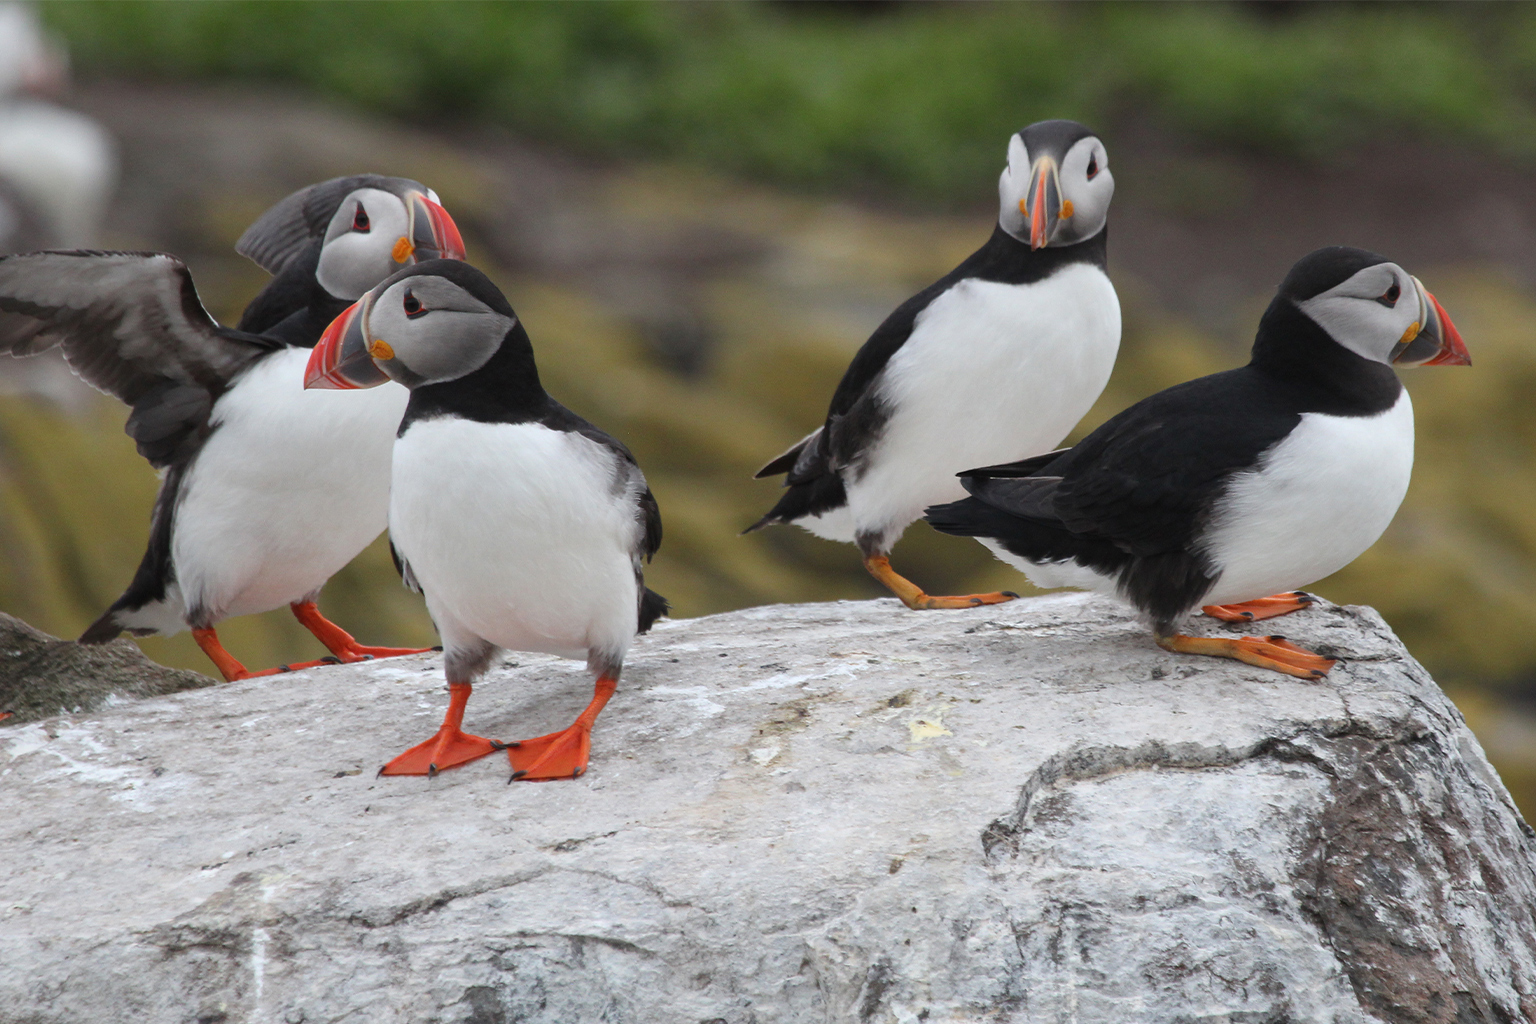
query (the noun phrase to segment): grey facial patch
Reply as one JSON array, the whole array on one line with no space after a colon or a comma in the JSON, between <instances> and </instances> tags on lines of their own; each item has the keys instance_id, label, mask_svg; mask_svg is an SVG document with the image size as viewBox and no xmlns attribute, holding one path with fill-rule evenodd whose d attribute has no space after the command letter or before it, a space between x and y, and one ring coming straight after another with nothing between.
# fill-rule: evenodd
<instances>
[{"instance_id":1,"label":"grey facial patch","mask_svg":"<svg viewBox=\"0 0 1536 1024\"><path fill-rule=\"evenodd\" d=\"M370 342L383 340L393 352L392 358L378 360L380 368L397 381L410 387L456 379L478 370L493 356L517 321L493 310L456 284L444 278L424 274L401 278L380 294L369 309L366 328ZM406 312L408 300L414 312Z\"/></svg>"},{"instance_id":2,"label":"grey facial patch","mask_svg":"<svg viewBox=\"0 0 1536 1024\"><path fill-rule=\"evenodd\" d=\"M1389 364L1398 345L1420 315L1415 297L1417 289L1411 277L1395 263L1387 262L1362 269L1341 283L1313 297L1297 303L1298 308L1322 328L1340 345L1367 359ZM1390 306L1379 300L1395 285L1400 299Z\"/></svg>"},{"instance_id":3,"label":"grey facial patch","mask_svg":"<svg viewBox=\"0 0 1536 1024\"><path fill-rule=\"evenodd\" d=\"M332 295L349 300L358 298L400 267L391 257L397 241L409 232L409 213L400 197L377 188L363 188L350 193L337 208L327 228L316 272L316 279ZM355 228L360 205L367 222L366 230Z\"/></svg>"}]
</instances>

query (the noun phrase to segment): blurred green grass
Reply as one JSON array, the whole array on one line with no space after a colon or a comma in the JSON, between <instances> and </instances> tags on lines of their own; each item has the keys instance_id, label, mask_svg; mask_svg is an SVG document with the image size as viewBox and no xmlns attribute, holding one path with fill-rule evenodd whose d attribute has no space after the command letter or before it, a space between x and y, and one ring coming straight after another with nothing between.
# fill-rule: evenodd
<instances>
[{"instance_id":1,"label":"blurred green grass","mask_svg":"<svg viewBox=\"0 0 1536 1024\"><path fill-rule=\"evenodd\" d=\"M1138 122L1227 144L1317 159L1339 159L1348 148L1381 137L1432 137L1473 143L1523 161L1536 160L1536 8L1521 4L909 4L345 2L89 2L44 3L45 18L67 41L82 72L173 79L239 79L299 86L359 107L405 117L488 121L592 155L679 157L782 184L896 194L928 204L956 207L988 196L997 172L997 140L1034 120L1055 116L1129 128Z\"/></svg>"}]
</instances>

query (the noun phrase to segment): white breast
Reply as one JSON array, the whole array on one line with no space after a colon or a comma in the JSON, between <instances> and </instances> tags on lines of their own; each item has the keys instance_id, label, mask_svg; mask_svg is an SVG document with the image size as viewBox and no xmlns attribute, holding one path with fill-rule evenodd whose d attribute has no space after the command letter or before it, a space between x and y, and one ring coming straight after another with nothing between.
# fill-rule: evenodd
<instances>
[{"instance_id":1,"label":"white breast","mask_svg":"<svg viewBox=\"0 0 1536 1024\"><path fill-rule=\"evenodd\" d=\"M637 626L636 551L642 527L635 508L637 483L616 474L616 462L609 450L578 434L556 431L538 424L483 424L445 416L413 424L396 444L390 512L391 538L422 586L431 613L447 646L483 639L504 648L585 658L592 647L623 657Z\"/></svg>"},{"instance_id":2,"label":"white breast","mask_svg":"<svg viewBox=\"0 0 1536 1024\"><path fill-rule=\"evenodd\" d=\"M173 565L188 607L210 609L216 618L263 612L296 601L319 588L384 530L387 520L391 448L408 399L407 389L392 383L361 391L304 390L303 375L311 350L294 348L274 354L253 366L215 405L212 418L217 426L186 479L173 533Z\"/></svg>"},{"instance_id":3,"label":"white breast","mask_svg":"<svg viewBox=\"0 0 1536 1024\"><path fill-rule=\"evenodd\" d=\"M1414 432L1411 400L1405 389L1392 409L1373 417L1340 417L1308 412L1294 431L1270 451L1258 469L1237 475L1213 515L1207 551L1221 573L1204 603L1233 603L1306 586L1344 567L1371 546L1387 528L1408 489L1413 461Z\"/></svg>"},{"instance_id":4,"label":"white breast","mask_svg":"<svg viewBox=\"0 0 1536 1024\"><path fill-rule=\"evenodd\" d=\"M854 529L889 532L890 542L930 504L956 500L965 494L954 474L966 469L1020 459L1052 450L1091 407L1108 381L1117 353L1121 329L1119 304L1112 284L1100 268L1085 264L1071 266L1041 282L1021 286L966 279L937 298L917 319L911 338L891 357L880 390L894 412L863 476L847 488Z\"/></svg>"}]
</instances>

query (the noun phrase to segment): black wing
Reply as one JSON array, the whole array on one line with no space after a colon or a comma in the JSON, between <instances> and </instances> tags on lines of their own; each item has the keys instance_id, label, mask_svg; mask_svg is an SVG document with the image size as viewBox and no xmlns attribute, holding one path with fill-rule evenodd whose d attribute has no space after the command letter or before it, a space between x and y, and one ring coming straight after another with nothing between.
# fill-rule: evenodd
<instances>
[{"instance_id":1,"label":"black wing","mask_svg":"<svg viewBox=\"0 0 1536 1024\"><path fill-rule=\"evenodd\" d=\"M245 308L238 326L239 331L259 333L296 347L313 347L332 320L350 306L350 302L333 296L319 284L315 274L322 243L317 239L299 252L287 264Z\"/></svg>"},{"instance_id":2,"label":"black wing","mask_svg":"<svg viewBox=\"0 0 1536 1024\"><path fill-rule=\"evenodd\" d=\"M833 395L825 424L759 470L754 479L788 473L787 486L811 483L819 477L851 464L878 433L889 415L875 385L891 358L911 336L917 315L954 282L955 272L904 302L885 319L855 355Z\"/></svg>"},{"instance_id":3,"label":"black wing","mask_svg":"<svg viewBox=\"0 0 1536 1024\"><path fill-rule=\"evenodd\" d=\"M425 187L413 180L373 174L359 174L335 178L300 189L274 205L244 232L235 245L236 251L276 276L312 244L321 240L340 202L351 192L360 188L375 188L399 194L410 187L426 193Z\"/></svg>"},{"instance_id":4,"label":"black wing","mask_svg":"<svg viewBox=\"0 0 1536 1024\"><path fill-rule=\"evenodd\" d=\"M974 496L990 506L1025 518L1056 524L1077 536L1107 540L1129 554L1145 557L1190 547L1232 473L1257 466L1262 456L1300 423L1300 405L1286 387L1246 367L1184 383L1137 403L1100 427L1076 446L1053 457L1032 476L1014 477L1003 467L966 476L964 483Z\"/></svg>"},{"instance_id":5,"label":"black wing","mask_svg":"<svg viewBox=\"0 0 1536 1024\"><path fill-rule=\"evenodd\" d=\"M134 408L126 429L155 466L165 466L199 442L210 409L234 377L280 344L271 340L222 327L204 310L186 266L176 257L160 253L71 251L34 253L0 257L0 351L23 357L60 346L73 372L98 389L115 396Z\"/></svg>"}]
</instances>

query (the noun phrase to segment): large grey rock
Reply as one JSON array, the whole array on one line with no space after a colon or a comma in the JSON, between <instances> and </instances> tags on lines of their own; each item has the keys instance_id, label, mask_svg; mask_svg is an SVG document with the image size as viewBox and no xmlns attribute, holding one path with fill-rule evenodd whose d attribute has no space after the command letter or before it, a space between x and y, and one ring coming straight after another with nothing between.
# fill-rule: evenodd
<instances>
[{"instance_id":1,"label":"large grey rock","mask_svg":"<svg viewBox=\"0 0 1536 1024\"><path fill-rule=\"evenodd\" d=\"M127 639L87 645L56 638L13 616L0 612L0 711L12 711L14 724L66 713L90 712L121 699L160 695L213 685L217 680L192 671L163 667L145 657L137 645Z\"/></svg>"},{"instance_id":2,"label":"large grey rock","mask_svg":"<svg viewBox=\"0 0 1536 1024\"><path fill-rule=\"evenodd\" d=\"M663 625L638 643L618 695L599 723L591 772L577 782L509 785L499 756L429 779L374 777L380 762L432 732L445 705L439 659L426 656L251 680L1 731L0 1022L150 1022L761 1022L1509 1022L1536 1017L1536 843L1456 711L1371 610L1326 606L1285 621L1286 634L1347 659L1323 682L1305 682L1227 662L1165 655L1118 605L1069 594L970 611L911 614L890 601L764 608ZM517 655L475 691L469 727L507 740L566 724L589 696L580 664Z\"/></svg>"}]
</instances>

